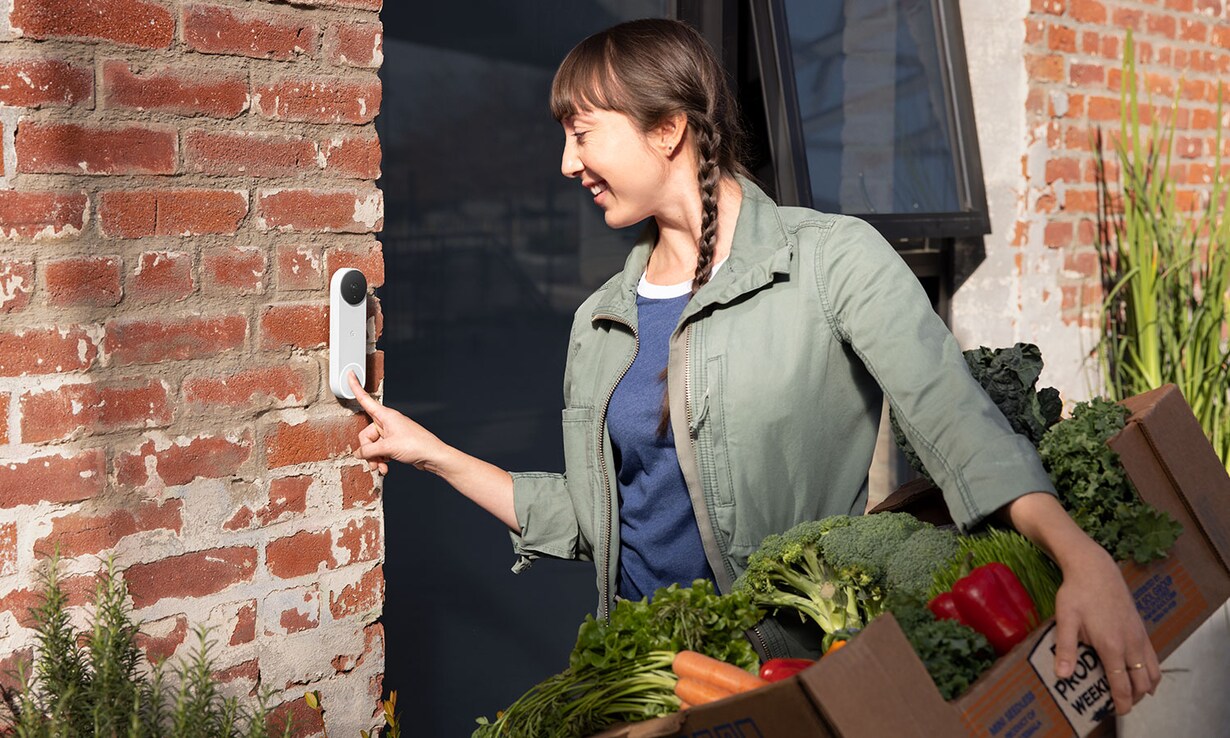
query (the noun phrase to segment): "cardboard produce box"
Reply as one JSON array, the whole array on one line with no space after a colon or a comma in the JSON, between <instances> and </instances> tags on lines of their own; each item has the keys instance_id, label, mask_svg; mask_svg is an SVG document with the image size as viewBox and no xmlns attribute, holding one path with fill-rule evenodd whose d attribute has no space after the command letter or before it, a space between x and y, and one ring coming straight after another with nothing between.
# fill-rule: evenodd
<instances>
[{"instance_id":1,"label":"cardboard produce box","mask_svg":"<svg viewBox=\"0 0 1230 738\"><path fill-rule=\"evenodd\" d=\"M1113 733L1113 706L1104 670L1093 650L1083 645L1073 678L1057 681L1053 671L1054 620L1048 621L993 665L965 695L949 703L943 700L891 614L876 619L851 643L795 677L768 687L659 719L607 730L600 738L802 738L881 738L885 736L927 738L1070 738ZM1183 525L1183 531L1167 558L1143 567L1130 562L1120 565L1160 660L1170 654L1230 597L1230 479L1177 388L1169 385L1124 401L1133 414L1125 430L1109 441L1144 501L1170 514ZM910 484L876 510L920 510L935 523L939 491Z\"/></svg>"}]
</instances>

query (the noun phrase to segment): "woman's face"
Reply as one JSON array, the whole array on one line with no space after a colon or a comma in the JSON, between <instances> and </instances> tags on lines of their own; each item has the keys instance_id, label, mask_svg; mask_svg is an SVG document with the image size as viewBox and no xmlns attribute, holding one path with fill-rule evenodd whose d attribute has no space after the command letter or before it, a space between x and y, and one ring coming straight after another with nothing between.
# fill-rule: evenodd
<instances>
[{"instance_id":1,"label":"woman's face","mask_svg":"<svg viewBox=\"0 0 1230 738\"><path fill-rule=\"evenodd\" d=\"M657 213L666 179L666 157L654 149L629 117L619 112L596 110L581 112L563 121L566 138L560 170L566 177L577 178L593 197L594 203L603 209L606 223L610 228L620 228L632 225Z\"/></svg>"}]
</instances>

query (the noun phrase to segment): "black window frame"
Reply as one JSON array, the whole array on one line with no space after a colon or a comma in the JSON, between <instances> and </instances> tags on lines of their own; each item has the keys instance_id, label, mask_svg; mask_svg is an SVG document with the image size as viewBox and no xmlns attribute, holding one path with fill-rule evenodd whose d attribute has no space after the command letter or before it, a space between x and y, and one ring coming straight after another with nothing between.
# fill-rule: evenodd
<instances>
[{"instance_id":1,"label":"black window frame","mask_svg":"<svg viewBox=\"0 0 1230 738\"><path fill-rule=\"evenodd\" d=\"M960 211L910 214L853 213L878 229L886 239L895 242L976 237L990 233L990 220L980 155L960 15L956 0L930 0L942 59L943 82L949 115ZM763 92L768 144L772 161L776 199L783 205L813 206L811 188L795 82L784 0L745 0ZM734 48L739 42L739 0L708 2L701 0L677 0L677 17L698 27L722 55L728 69L734 70Z\"/></svg>"}]
</instances>

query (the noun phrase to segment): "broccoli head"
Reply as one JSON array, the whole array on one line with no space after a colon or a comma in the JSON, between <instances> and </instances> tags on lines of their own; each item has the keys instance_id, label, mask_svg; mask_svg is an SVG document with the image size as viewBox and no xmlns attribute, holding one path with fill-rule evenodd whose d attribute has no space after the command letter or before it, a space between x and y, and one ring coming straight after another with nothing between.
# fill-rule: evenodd
<instances>
[{"instance_id":1,"label":"broccoli head","mask_svg":"<svg viewBox=\"0 0 1230 738\"><path fill-rule=\"evenodd\" d=\"M889 563L886 572L886 587L890 593L899 593L924 599L933 587L936 573L950 564L960 551L959 539L955 532L942 528L927 526L918 530L900 546Z\"/></svg>"}]
</instances>

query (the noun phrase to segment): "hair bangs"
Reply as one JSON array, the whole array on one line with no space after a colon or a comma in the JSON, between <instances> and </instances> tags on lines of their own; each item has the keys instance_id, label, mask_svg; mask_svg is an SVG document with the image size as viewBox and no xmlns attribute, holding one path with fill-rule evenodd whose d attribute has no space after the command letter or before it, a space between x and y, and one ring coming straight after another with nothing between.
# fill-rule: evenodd
<instances>
[{"instance_id":1,"label":"hair bangs","mask_svg":"<svg viewBox=\"0 0 1230 738\"><path fill-rule=\"evenodd\" d=\"M550 108L552 115L558 122L588 110L602 110L626 112L626 93L614 72L611 56L613 52L612 45L604 35L600 34L585 39L572 50L560 65L552 82Z\"/></svg>"}]
</instances>

